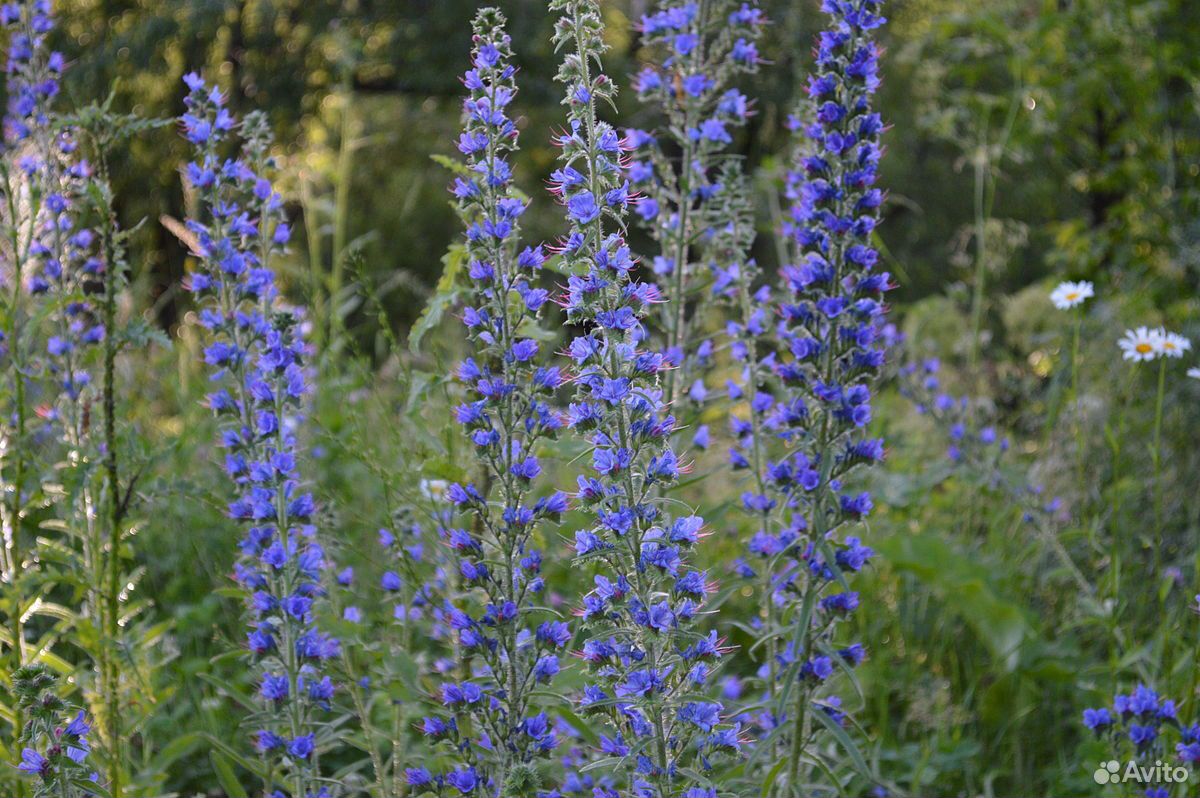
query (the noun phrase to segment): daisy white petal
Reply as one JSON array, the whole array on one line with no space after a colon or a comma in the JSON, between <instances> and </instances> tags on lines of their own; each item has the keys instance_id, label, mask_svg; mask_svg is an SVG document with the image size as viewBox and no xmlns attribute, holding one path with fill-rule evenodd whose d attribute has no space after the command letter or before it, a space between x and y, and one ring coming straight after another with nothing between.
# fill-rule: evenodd
<instances>
[{"instance_id":1,"label":"daisy white petal","mask_svg":"<svg viewBox=\"0 0 1200 798\"><path fill-rule=\"evenodd\" d=\"M1189 339L1177 333L1171 332L1167 332L1161 328L1158 330L1159 336L1158 341L1158 345L1160 353L1168 357L1175 358L1181 358L1186 351L1190 350L1191 344Z\"/></svg>"},{"instance_id":2,"label":"daisy white petal","mask_svg":"<svg viewBox=\"0 0 1200 798\"><path fill-rule=\"evenodd\" d=\"M1067 281L1059 284L1049 296L1056 308L1063 310L1071 309L1081 304L1088 299L1094 296L1094 285L1089 281L1083 281L1075 282Z\"/></svg>"},{"instance_id":3,"label":"daisy white petal","mask_svg":"<svg viewBox=\"0 0 1200 798\"><path fill-rule=\"evenodd\" d=\"M1119 340L1118 345L1122 351L1124 360L1136 362L1146 362L1159 357L1162 353L1160 346L1160 331L1141 326L1133 330L1127 330L1123 338Z\"/></svg>"}]
</instances>

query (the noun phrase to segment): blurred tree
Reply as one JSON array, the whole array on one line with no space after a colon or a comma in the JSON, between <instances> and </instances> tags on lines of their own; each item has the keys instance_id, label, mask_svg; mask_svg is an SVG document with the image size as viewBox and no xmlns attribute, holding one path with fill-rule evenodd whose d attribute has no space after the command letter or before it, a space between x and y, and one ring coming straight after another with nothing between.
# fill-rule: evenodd
<instances>
[{"instance_id":1,"label":"blurred tree","mask_svg":"<svg viewBox=\"0 0 1200 798\"><path fill-rule=\"evenodd\" d=\"M1025 285L1051 266L1084 275L1154 272L1167 292L1176 279L1198 280L1197 184L1200 179L1196 74L1200 50L1200 7L1187 0L908 0L896 1L886 44L898 54L889 64L880 105L886 120L911 120L915 108L923 125L898 125L888 143L900 156L889 159L890 219L883 229L910 299L940 290L957 231L977 226L973 182L981 164L989 217L1018 219L1031 226L1030 241L1020 260L992 271L1002 292ZM69 92L80 99L103 95L116 83L117 107L165 117L180 111L179 78L190 69L204 69L228 91L235 111L259 107L270 113L288 161L295 218L315 210L317 235L297 244L295 290L311 299L313 263L323 263L326 277L346 254L330 252L374 231L373 239L359 241L361 263L377 285L392 285L386 304L400 327L410 324L437 274L454 225L442 191L448 177L428 157L451 152L472 3L455 1L289 0L62 0L64 51L86 54L70 72ZM773 24L762 46L772 77L748 88L759 112L740 145L753 164L785 147L782 126L809 60L813 4L766 0ZM551 167L550 132L558 114L547 36L552 22L538 0L505 0L522 74L520 102L530 145L517 168L523 186L534 194ZM123 221L182 215L185 202L175 177L182 149L169 131L142 137L115 166ZM158 224L140 233L141 286L164 324L173 324L185 301L178 292L185 252ZM628 76L638 59L633 21L645 10L645 0L622 0L606 5L614 50L614 76ZM556 219L542 200L531 215L530 232L552 238ZM352 120L353 159L341 158L346 120ZM638 111L627 92L619 101L628 121L636 124ZM372 323L351 304L343 308L351 325ZM774 260L769 242L759 242L766 265ZM321 254L302 251L323 240ZM312 203L300 202L304 183Z\"/></svg>"}]
</instances>

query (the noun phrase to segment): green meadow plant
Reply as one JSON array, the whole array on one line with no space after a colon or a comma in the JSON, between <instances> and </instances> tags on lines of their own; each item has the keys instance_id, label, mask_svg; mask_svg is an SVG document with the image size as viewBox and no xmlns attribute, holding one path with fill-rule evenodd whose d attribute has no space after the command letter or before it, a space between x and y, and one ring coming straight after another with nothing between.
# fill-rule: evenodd
<instances>
[{"instance_id":1,"label":"green meadow plant","mask_svg":"<svg viewBox=\"0 0 1200 798\"><path fill-rule=\"evenodd\" d=\"M0 157L0 796L50 798L224 795L230 798L828 798L836 795L1073 794L1124 790L1127 759L1149 798L1188 795L1175 770L1200 762L1192 577L1200 573L1194 480L1196 255L1197 165L1194 27L1183 1L951 4L844 0L791 4L770 0L546 0L513 14L446 1L415 13L403 4L233 4L221 14L194 14L178 4L0 2L5 107ZM100 102L97 70L122 75ZM428 182L431 151L451 195Z\"/></svg>"}]
</instances>

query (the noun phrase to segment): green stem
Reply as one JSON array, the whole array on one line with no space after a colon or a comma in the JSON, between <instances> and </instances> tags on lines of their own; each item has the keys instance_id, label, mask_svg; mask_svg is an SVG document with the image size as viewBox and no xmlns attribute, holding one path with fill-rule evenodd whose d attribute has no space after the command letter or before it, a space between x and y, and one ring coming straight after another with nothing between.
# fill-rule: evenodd
<instances>
[{"instance_id":1,"label":"green stem","mask_svg":"<svg viewBox=\"0 0 1200 798\"><path fill-rule=\"evenodd\" d=\"M402 770L399 765L401 754L401 737L400 733L402 716L399 702L393 702L393 725L392 758L391 766L392 770L393 794L397 796L404 795L407 788L407 783L401 781Z\"/></svg>"},{"instance_id":2,"label":"green stem","mask_svg":"<svg viewBox=\"0 0 1200 798\"><path fill-rule=\"evenodd\" d=\"M1076 447L1076 477L1079 494L1080 510L1087 505L1087 487L1084 477L1084 466L1085 444L1082 432L1082 423L1078 384L1080 343L1083 312L1078 310L1073 335L1071 365L1071 392L1070 402L1074 435Z\"/></svg>"},{"instance_id":3,"label":"green stem","mask_svg":"<svg viewBox=\"0 0 1200 798\"><path fill-rule=\"evenodd\" d=\"M1164 399L1165 391L1166 357L1161 355L1157 387L1153 440L1151 449L1154 475L1154 521L1155 525L1154 558L1155 567L1154 578L1158 578L1161 561L1161 551L1163 543L1163 495L1161 479L1161 439Z\"/></svg>"},{"instance_id":4,"label":"green stem","mask_svg":"<svg viewBox=\"0 0 1200 798\"><path fill-rule=\"evenodd\" d=\"M762 600L766 603L768 683L766 687L768 702L774 706L778 674L778 642L775 628L777 622L774 599L773 560L767 560L763 566ZM756 488L760 495L766 495L768 491L765 475L766 454L764 448L762 421L760 414L751 409L750 416L752 444L751 449L752 465ZM746 360L750 373L750 380L747 388L751 398L758 391L761 381L759 357L756 335L746 334L745 341L747 349ZM743 280L739 288L739 298L744 330L749 325L754 312L754 305L749 279ZM763 532L773 533L772 513L768 510L762 513ZM774 739L771 743L771 753L769 761L775 759L777 744Z\"/></svg>"},{"instance_id":5,"label":"green stem","mask_svg":"<svg viewBox=\"0 0 1200 798\"><path fill-rule=\"evenodd\" d=\"M791 749L789 759L789 773L787 781L787 788L792 798L802 798L799 788L800 764L803 751L803 743L807 718L807 691L802 687L797 690L797 694L794 706L794 713Z\"/></svg>"},{"instance_id":6,"label":"green stem","mask_svg":"<svg viewBox=\"0 0 1200 798\"><path fill-rule=\"evenodd\" d=\"M669 351L678 351L684 344L684 330L686 326L685 275L688 263L689 236L688 232L690 201L687 175L690 171L693 157L691 143L689 139L684 147L679 189L679 221L677 229L676 250L674 254L674 273L672 277L672 296L667 298L668 303L674 303L674 318L670 328ZM665 398L669 406L674 407L683 382L676 374L683 369L687 356L682 356L679 368L667 371Z\"/></svg>"},{"instance_id":7,"label":"green stem","mask_svg":"<svg viewBox=\"0 0 1200 798\"><path fill-rule=\"evenodd\" d=\"M332 251L333 264L331 273L330 302L328 309L330 316L330 344L334 343L344 329L343 320L338 309L343 285L349 222L349 200L354 149L352 123L353 94L347 90L341 120L341 138L337 160Z\"/></svg>"},{"instance_id":8,"label":"green stem","mask_svg":"<svg viewBox=\"0 0 1200 798\"><path fill-rule=\"evenodd\" d=\"M384 764L378 748L376 732L371 722L370 712L363 698L363 692L356 681L351 677L348 686L365 739L375 776L376 798L387 798L387 793ZM349 676L354 672L347 650L344 646L341 653L343 666Z\"/></svg>"},{"instance_id":9,"label":"green stem","mask_svg":"<svg viewBox=\"0 0 1200 798\"><path fill-rule=\"evenodd\" d=\"M5 552L5 575L12 592L12 646L16 656L15 668L26 664L25 625L23 614L25 604L22 589L24 561L20 538L23 507L22 492L25 476L25 441L27 425L26 376L24 369L20 326L23 269L28 253L28 243L32 236L32 218L38 214L37 203L27 211L31 217L29 234L23 248L17 207L10 174L6 174L6 193L12 263L12 288L8 311L6 336L10 350L11 372L14 386L15 422L12 438L5 443L12 448L4 453L5 461L11 456L13 463L13 478L5 487L11 490L11 505L3 514L3 545ZM14 706L12 741L17 742L24 726L24 716L20 708ZM15 743L11 747L14 763L20 762L21 746ZM18 797L25 794L24 784L19 784Z\"/></svg>"},{"instance_id":10,"label":"green stem","mask_svg":"<svg viewBox=\"0 0 1200 798\"><path fill-rule=\"evenodd\" d=\"M116 238L116 222L112 208L102 209L104 219L102 230L105 267L103 282L104 288L102 315L105 333L103 347L103 401L104 468L108 491L108 540L106 614L107 638L102 644L107 649L116 645L120 631L120 542L123 517L115 422L115 362L117 344L114 332L116 313L117 270L120 266ZM106 673L102 673L105 694L104 700L111 760L109 764L109 791L113 798L122 798L122 742L119 671L111 657L105 656ZM102 153L100 160L102 178L107 180L107 163Z\"/></svg>"},{"instance_id":11,"label":"green stem","mask_svg":"<svg viewBox=\"0 0 1200 798\"><path fill-rule=\"evenodd\" d=\"M985 122L980 154L975 163L975 178L974 195L976 252L975 271L971 311L972 328L969 364L972 371L976 370L981 352L980 337L982 333L986 276L987 234L987 222L991 217L995 201L996 185L988 142ZM1023 90L1018 79L997 143L997 162L1002 161L1021 106ZM1014 74L1020 75L1020 64L1014 66Z\"/></svg>"},{"instance_id":12,"label":"green stem","mask_svg":"<svg viewBox=\"0 0 1200 798\"><path fill-rule=\"evenodd\" d=\"M792 798L802 798L798 788L807 719L808 692L803 685L797 688L793 708L793 725L791 745L788 763L788 778L786 784ZM824 522L824 504L822 500L822 491L829 490L828 477L829 469L827 455L829 450L828 421L828 416L822 422L820 441L817 451L821 452L823 464L821 482L817 488L809 527L812 531L811 541L819 540L828 531ZM793 651L796 658L807 657L809 653L811 626L811 618L802 610L798 619L800 624L791 638L795 641ZM802 607L810 604L809 591L821 590L805 573L802 595Z\"/></svg>"},{"instance_id":13,"label":"green stem","mask_svg":"<svg viewBox=\"0 0 1200 798\"><path fill-rule=\"evenodd\" d=\"M971 308L971 327L969 361L971 372L975 371L980 357L983 310L986 277L987 231L987 212L985 208L985 201L988 165L985 141L981 146L981 153L974 163L974 232L976 247L976 253Z\"/></svg>"},{"instance_id":14,"label":"green stem","mask_svg":"<svg viewBox=\"0 0 1200 798\"><path fill-rule=\"evenodd\" d=\"M681 355L680 368L667 371L664 395L667 405L674 408L685 387L687 358L682 349L688 340L687 329L689 325L687 310L688 277L690 262L689 255L692 238L691 226L693 222L691 218L692 203L690 186L696 152L695 144L689 136L683 136L679 171L676 182L676 203L678 210L678 218L675 230L671 295L666 298L666 307L673 307L674 315L669 327L668 351L678 351ZM705 46L703 35L700 43L690 54L686 68L693 73L700 69L705 60ZM685 93L681 118L676 123L681 130L692 129L695 109ZM696 14L702 31L708 27L708 4L701 0Z\"/></svg>"},{"instance_id":15,"label":"green stem","mask_svg":"<svg viewBox=\"0 0 1200 798\"><path fill-rule=\"evenodd\" d=\"M317 208L313 199L309 181L301 176L299 184L302 212L309 266L309 276L311 296L310 303L314 321L313 330L313 343L317 353L324 353L326 332L328 327L327 308L329 304L325 295L325 285L322 275L322 251Z\"/></svg>"}]
</instances>

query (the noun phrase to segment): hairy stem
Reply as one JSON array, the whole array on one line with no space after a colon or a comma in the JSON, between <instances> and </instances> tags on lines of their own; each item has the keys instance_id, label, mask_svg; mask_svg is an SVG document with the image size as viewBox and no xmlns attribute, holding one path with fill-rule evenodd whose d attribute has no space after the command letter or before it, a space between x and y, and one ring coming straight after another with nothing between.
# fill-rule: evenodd
<instances>
[{"instance_id":1,"label":"hairy stem","mask_svg":"<svg viewBox=\"0 0 1200 798\"><path fill-rule=\"evenodd\" d=\"M103 341L103 379L102 394L103 416L104 468L108 497L108 538L106 614L106 639L103 644L106 649L115 646L120 632L120 547L124 508L122 501L115 418L116 403L115 384L115 362L118 344L114 334L119 263L115 216L110 206L102 210L103 218L101 229L104 263L102 316L105 333ZM106 733L110 744L109 791L113 798L122 798L122 741L119 670L110 657L105 656L104 699L106 718ZM100 162L102 179L107 181L108 169L106 160L101 152Z\"/></svg>"}]
</instances>

